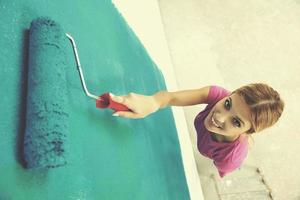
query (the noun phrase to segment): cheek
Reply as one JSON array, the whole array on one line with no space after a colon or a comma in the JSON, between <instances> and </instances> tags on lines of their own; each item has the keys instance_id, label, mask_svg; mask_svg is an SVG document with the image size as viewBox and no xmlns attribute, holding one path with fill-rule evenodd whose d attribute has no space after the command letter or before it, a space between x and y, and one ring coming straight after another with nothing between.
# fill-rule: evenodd
<instances>
[{"instance_id":1,"label":"cheek","mask_svg":"<svg viewBox=\"0 0 300 200\"><path fill-rule=\"evenodd\" d=\"M229 128L223 128L225 129L220 129L218 130L219 134L229 136L234 134L234 132Z\"/></svg>"},{"instance_id":2,"label":"cheek","mask_svg":"<svg viewBox=\"0 0 300 200\"><path fill-rule=\"evenodd\" d=\"M222 110L224 106L223 107L224 103L222 99L221 101L220 101L214 105L215 106L211 109L217 111L218 111L218 112Z\"/></svg>"},{"instance_id":3,"label":"cheek","mask_svg":"<svg viewBox=\"0 0 300 200\"><path fill-rule=\"evenodd\" d=\"M219 129L219 133L223 135L231 136L236 135L241 133L241 130L237 128L234 127L234 126L226 124L224 128L223 129Z\"/></svg>"},{"instance_id":4,"label":"cheek","mask_svg":"<svg viewBox=\"0 0 300 200\"><path fill-rule=\"evenodd\" d=\"M233 136L239 135L244 133L247 131L241 128L232 127L230 128L229 128L225 130L224 131L224 135Z\"/></svg>"}]
</instances>

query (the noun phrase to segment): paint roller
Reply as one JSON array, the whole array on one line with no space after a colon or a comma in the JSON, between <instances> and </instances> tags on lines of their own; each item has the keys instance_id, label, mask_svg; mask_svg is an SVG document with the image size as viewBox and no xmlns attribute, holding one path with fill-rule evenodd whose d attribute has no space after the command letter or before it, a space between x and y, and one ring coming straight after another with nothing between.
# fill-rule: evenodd
<instances>
[{"instance_id":1,"label":"paint roller","mask_svg":"<svg viewBox=\"0 0 300 200\"><path fill-rule=\"evenodd\" d=\"M27 95L26 126L24 140L24 156L26 163L26 167L31 169L48 168L53 168L63 166L67 163L66 153L66 143L69 127L69 115L66 76L66 44L63 30L61 26L49 18L37 18L31 22L29 33L29 57Z\"/></svg>"},{"instance_id":2,"label":"paint roller","mask_svg":"<svg viewBox=\"0 0 300 200\"><path fill-rule=\"evenodd\" d=\"M26 125L24 141L24 156L26 163L26 167L30 169L53 168L63 166L67 163L67 139L69 128L69 114L66 75L66 35L59 24L47 17L40 17L31 22L29 34L29 63L28 72ZM86 95L96 100L96 108L109 108L118 111L126 111L130 110L126 106L113 101L110 97L109 93L105 93L99 96L94 95L89 92L86 86L75 42L71 35L66 34L72 44L82 85Z\"/></svg>"}]
</instances>

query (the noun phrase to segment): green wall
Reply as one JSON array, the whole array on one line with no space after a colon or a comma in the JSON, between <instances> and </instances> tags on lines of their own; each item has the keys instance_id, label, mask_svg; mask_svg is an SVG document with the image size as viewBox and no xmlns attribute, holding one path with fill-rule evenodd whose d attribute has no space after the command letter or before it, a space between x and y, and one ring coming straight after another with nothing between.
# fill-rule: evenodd
<instances>
[{"instance_id":1,"label":"green wall","mask_svg":"<svg viewBox=\"0 0 300 200\"><path fill-rule=\"evenodd\" d=\"M1 96L0 117L0 199L40 200L45 199L126 199L130 200L139 199L189 199L189 194L185 177L178 138L172 113L169 108L161 110L145 119L131 120L111 116L112 111L96 109L94 100L86 97L82 89L71 46L67 53L67 59L70 64L67 68L67 75L70 115L69 119L70 127L67 144L69 149L68 164L63 167L48 170L28 170L24 167L23 148L24 131L25 127L28 60L28 29L32 20L41 16L48 16L61 24L66 31L72 34L76 41L87 84L91 92L99 95L108 91L118 95L134 92L149 95L157 91L166 89L162 73L149 56L140 42L111 1L92 0L88 1L62 1L26 0L20 1L0 0L0 92Z\"/></svg>"}]
</instances>

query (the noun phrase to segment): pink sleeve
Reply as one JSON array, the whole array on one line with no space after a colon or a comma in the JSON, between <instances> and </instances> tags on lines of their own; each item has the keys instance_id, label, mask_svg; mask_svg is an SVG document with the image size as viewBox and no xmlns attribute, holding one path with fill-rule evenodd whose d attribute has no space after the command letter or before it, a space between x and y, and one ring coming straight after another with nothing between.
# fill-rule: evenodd
<instances>
[{"instance_id":1,"label":"pink sleeve","mask_svg":"<svg viewBox=\"0 0 300 200\"><path fill-rule=\"evenodd\" d=\"M213 85L215 86L210 86L209 95L208 93L207 102L209 104L215 103L217 102L226 96L228 96L230 93L231 92L219 86L217 86Z\"/></svg>"}]
</instances>

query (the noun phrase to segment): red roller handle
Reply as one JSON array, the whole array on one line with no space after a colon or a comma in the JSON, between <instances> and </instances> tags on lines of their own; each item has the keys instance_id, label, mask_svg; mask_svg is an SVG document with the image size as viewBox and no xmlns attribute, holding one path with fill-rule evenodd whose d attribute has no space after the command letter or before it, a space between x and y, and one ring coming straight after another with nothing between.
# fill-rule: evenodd
<instances>
[{"instance_id":1,"label":"red roller handle","mask_svg":"<svg viewBox=\"0 0 300 200\"><path fill-rule=\"evenodd\" d=\"M130 109L126 106L122 104L116 102L112 100L109 93L105 93L98 97L100 98L96 100L96 107L99 108L109 108L115 111L130 111Z\"/></svg>"}]
</instances>

